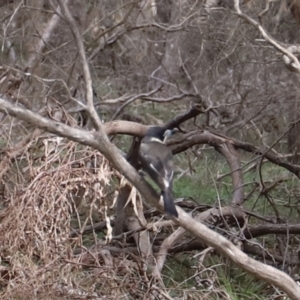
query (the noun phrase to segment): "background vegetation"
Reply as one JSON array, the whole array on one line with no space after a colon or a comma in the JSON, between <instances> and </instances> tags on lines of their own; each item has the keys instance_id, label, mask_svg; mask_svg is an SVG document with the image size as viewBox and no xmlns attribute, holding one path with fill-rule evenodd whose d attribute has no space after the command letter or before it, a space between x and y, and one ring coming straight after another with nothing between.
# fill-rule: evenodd
<instances>
[{"instance_id":1,"label":"background vegetation","mask_svg":"<svg viewBox=\"0 0 300 300\"><path fill-rule=\"evenodd\" d=\"M299 86L300 0L294 0L200 0L142 0L138 1L116 0L69 1L65 0L0 1L1 34L0 78L0 299L275 299L296 299L300 292L278 276L280 269L295 281L299 281L299 209L300 139ZM100 134L95 144L86 141L104 129L111 141L135 168L139 169L136 153L139 141L147 129L147 125L161 125L180 128L180 132L167 142L174 152L175 169L174 192L176 204L198 221L231 242L225 245L220 238L211 243L186 230L185 216L182 212L178 221L170 220L151 206L149 189L143 194L130 175L120 168L109 151L97 151L107 142ZM261 269L250 270L251 266L241 255L225 255L226 249L239 249L255 260L269 275L269 280ZM94 108L101 120L100 126L92 112ZM88 91L92 83L92 100ZM283 283L276 285L273 279Z\"/></svg>"}]
</instances>

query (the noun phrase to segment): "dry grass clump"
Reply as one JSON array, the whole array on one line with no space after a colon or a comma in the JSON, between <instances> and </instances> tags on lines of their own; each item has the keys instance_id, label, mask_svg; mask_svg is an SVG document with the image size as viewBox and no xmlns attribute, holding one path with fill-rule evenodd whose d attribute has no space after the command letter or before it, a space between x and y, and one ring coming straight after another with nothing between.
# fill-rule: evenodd
<instances>
[{"instance_id":1,"label":"dry grass clump","mask_svg":"<svg viewBox=\"0 0 300 300\"><path fill-rule=\"evenodd\" d=\"M4 189L2 205L0 213L0 246L1 263L0 276L0 299L40 299L42 295L52 295L51 299L66 297L76 298L92 296L93 284L82 284L89 281L86 273L83 279L80 265L76 264L73 254L74 249L81 245L82 241L78 238L70 239L71 223L78 224L82 227L93 222L94 215L103 220L104 216L107 212L107 207L112 204L117 174L110 167L107 161L96 151L72 142L65 142L61 139L53 141L45 140L43 142L37 141L31 145L23 156L15 160L2 183Z\"/></svg>"}]
</instances>

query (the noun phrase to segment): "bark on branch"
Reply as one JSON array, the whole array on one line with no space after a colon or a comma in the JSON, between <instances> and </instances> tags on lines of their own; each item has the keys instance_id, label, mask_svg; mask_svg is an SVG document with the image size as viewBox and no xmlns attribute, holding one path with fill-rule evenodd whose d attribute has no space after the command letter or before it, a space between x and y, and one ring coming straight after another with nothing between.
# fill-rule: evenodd
<instances>
[{"instance_id":1,"label":"bark on branch","mask_svg":"<svg viewBox=\"0 0 300 300\"><path fill-rule=\"evenodd\" d=\"M250 143L240 141L236 139L228 137L222 134L217 133L207 128L205 129L191 132L175 140L176 139L171 140L169 144L172 148L174 154L182 152L186 150L194 145L199 144L208 144L214 147L218 147L220 145L224 143L228 143L232 144L235 148L239 149L256 154L267 159L271 162L284 168L295 174L298 178L300 174L300 165L296 165L288 162L282 157L276 154L270 149L264 150L257 147Z\"/></svg>"}]
</instances>

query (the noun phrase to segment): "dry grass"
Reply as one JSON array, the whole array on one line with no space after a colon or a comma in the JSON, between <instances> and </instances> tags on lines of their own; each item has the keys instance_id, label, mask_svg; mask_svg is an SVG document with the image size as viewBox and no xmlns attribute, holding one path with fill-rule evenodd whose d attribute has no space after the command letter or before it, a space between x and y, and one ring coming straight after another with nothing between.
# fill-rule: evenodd
<instances>
[{"instance_id":1,"label":"dry grass","mask_svg":"<svg viewBox=\"0 0 300 300\"><path fill-rule=\"evenodd\" d=\"M0 227L1 261L0 295L1 299L38 299L48 294L49 299L76 298L97 297L94 293L96 282L92 280L94 274L87 274L77 262L72 252L83 244L80 238L70 239L71 222L82 228L87 224L93 223L95 214L98 219L103 219L107 209L112 203L115 187L113 183L118 176L110 167L107 161L96 151L71 142L42 140L31 144L27 151L13 163L6 178L2 183L5 190L3 206L0 212L1 223Z\"/></svg>"},{"instance_id":2,"label":"dry grass","mask_svg":"<svg viewBox=\"0 0 300 300\"><path fill-rule=\"evenodd\" d=\"M0 270L0 299L7 299L147 299L165 298L168 293L151 284L139 257L121 252L114 256L108 251L103 249L105 242L105 236L98 236L95 232L88 235L88 246L81 235L71 239L72 228L78 228L83 231L86 226L112 216L115 197L115 193L118 189L121 176L113 169L102 155L93 149L62 139L44 139L40 138L27 145L22 153L11 165L1 183L3 190L3 198L0 211L0 255L1 259Z\"/></svg>"}]
</instances>

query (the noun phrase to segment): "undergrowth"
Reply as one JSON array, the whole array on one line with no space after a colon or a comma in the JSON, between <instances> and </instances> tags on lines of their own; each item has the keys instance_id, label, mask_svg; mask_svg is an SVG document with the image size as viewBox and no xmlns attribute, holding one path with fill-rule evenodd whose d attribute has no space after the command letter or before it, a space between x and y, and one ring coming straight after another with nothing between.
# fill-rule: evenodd
<instances>
[{"instance_id":1,"label":"undergrowth","mask_svg":"<svg viewBox=\"0 0 300 300\"><path fill-rule=\"evenodd\" d=\"M83 232L86 226L95 224L113 216L116 196L122 176L112 169L107 160L95 150L64 140L48 142L47 147L40 141L31 144L26 154L15 161L2 184L4 188L4 199L0 213L1 260L0 271L0 299L103 299L157 299L168 295L177 299L240 299L271 299L276 293L273 288L245 273L215 253L198 257L198 251L183 252L169 257L163 269L162 278L164 286L158 288L150 284L150 274L144 271L140 258L132 254L124 252L114 256L108 251L103 249L106 237L105 231L71 237L74 228ZM231 200L231 180L228 168L222 157L212 154L210 150L204 150L202 155L191 169L181 155L175 158L177 167L174 185L174 192L177 197L191 197L199 204L215 206L228 204ZM265 162L260 169L258 165L244 174L246 194L257 184L257 189L245 203L245 207L265 215L274 214L273 208L259 192L260 177L268 178L264 181L267 185L278 178L283 180L269 193L279 207L282 218L297 218L299 214L291 209L291 204L295 203L299 190L292 176L283 170ZM269 240L270 245L275 242L272 236ZM286 197L286 190L290 191L288 201ZM263 242L268 245L268 238Z\"/></svg>"}]
</instances>

